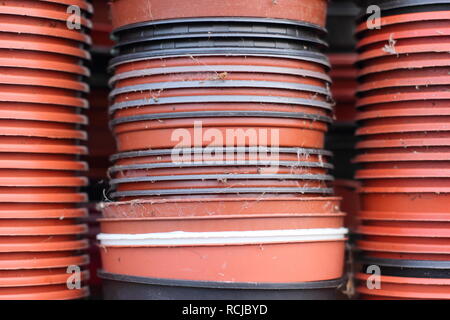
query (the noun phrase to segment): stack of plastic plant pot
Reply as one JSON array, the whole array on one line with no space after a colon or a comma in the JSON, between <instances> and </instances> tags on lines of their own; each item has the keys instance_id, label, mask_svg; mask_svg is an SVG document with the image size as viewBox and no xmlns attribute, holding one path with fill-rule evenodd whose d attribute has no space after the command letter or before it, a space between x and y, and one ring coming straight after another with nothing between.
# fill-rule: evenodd
<instances>
[{"instance_id":1,"label":"stack of plastic plant pot","mask_svg":"<svg viewBox=\"0 0 450 320\"><path fill-rule=\"evenodd\" d=\"M355 25L355 20L359 12L358 8L351 0L331 2L329 7L327 21L329 49L329 57L331 64L332 92L335 103L335 120L328 134L325 147L333 152L334 175L336 179L334 183L334 188L337 195L343 198L342 210L347 213L346 225L352 232L357 224L356 217L359 207L359 201L357 192L358 184L354 179L356 168L352 161L356 154L355 149L356 140L354 135L355 131L357 73L355 47L354 33Z\"/></svg>"},{"instance_id":2,"label":"stack of plastic plant pot","mask_svg":"<svg viewBox=\"0 0 450 320\"><path fill-rule=\"evenodd\" d=\"M87 115L89 119L89 125L87 129L89 138L88 142L89 156L87 160L89 165L88 177L90 181L87 191L89 198L89 203L88 207L89 215L85 221L89 227L88 237L90 242L89 252L90 258L90 269L91 276L89 284L90 286L92 299L101 299L101 282L97 275L97 270L101 268L101 261L99 248L97 245L96 236L99 232L99 224L97 220L101 217L101 213L97 209L97 202L104 200L104 191L107 187L107 171L109 164L109 156L115 151L114 140L109 129L108 120L108 96L109 92L107 68L112 53L110 53L113 43L110 37L112 26L109 13L109 6L107 1L101 0L94 0L92 3L94 11L92 18L92 27L91 36L92 40L91 53L92 57L91 68L91 77L89 78L90 92L88 96L89 108Z\"/></svg>"},{"instance_id":3,"label":"stack of plastic plant pot","mask_svg":"<svg viewBox=\"0 0 450 320\"><path fill-rule=\"evenodd\" d=\"M450 66L450 3L446 1L410 1L376 1L368 3L378 5L382 10L381 27L370 30L363 20L357 29L360 72L360 80L357 118L359 123L357 134L360 139L358 143L359 154L356 160L359 166L357 176L362 182L361 195L361 225L358 230L360 237L357 244L361 252L360 261L363 265L362 273L356 275L360 283L357 289L365 299L450 299L450 209L449 150L450 124L449 102Z\"/></svg>"},{"instance_id":4,"label":"stack of plastic plant pot","mask_svg":"<svg viewBox=\"0 0 450 320\"><path fill-rule=\"evenodd\" d=\"M324 150L324 139L332 114L328 60L324 54L326 1L189 1L141 1L119 0L111 4L117 55L112 61L110 124L118 145L109 172L111 187L110 202L103 203L100 241L103 269L100 273L103 280L105 298L110 299L216 299L337 299L337 289L342 283L345 241L344 215L339 208L340 199L332 196L330 153ZM151 6L151 12L136 9Z\"/></svg>"},{"instance_id":5,"label":"stack of plastic plant pot","mask_svg":"<svg viewBox=\"0 0 450 320\"><path fill-rule=\"evenodd\" d=\"M79 189L88 183L82 175L87 169L87 164L79 159L88 152L83 144L86 139L84 128L88 120L82 113L88 106L85 96L89 89L85 81L90 71L84 66L89 59L90 37L85 34L90 27L89 17L92 8L84 0L72 1L80 11L69 14L67 1L2 1L0 8L0 102L1 106L0 121L0 300L19 299L43 300L48 299L79 299L88 296L86 284L90 274L86 270L89 259L83 252L87 247L87 241L82 238L88 228L77 220L86 215L86 210L80 206L88 199ZM68 21L79 22L79 28L68 29Z\"/></svg>"}]
</instances>

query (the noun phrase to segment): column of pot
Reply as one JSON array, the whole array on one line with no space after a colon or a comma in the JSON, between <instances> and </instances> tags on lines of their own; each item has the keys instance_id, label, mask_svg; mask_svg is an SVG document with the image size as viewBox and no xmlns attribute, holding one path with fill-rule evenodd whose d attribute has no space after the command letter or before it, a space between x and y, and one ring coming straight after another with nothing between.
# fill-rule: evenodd
<instances>
[{"instance_id":1,"label":"column of pot","mask_svg":"<svg viewBox=\"0 0 450 320\"><path fill-rule=\"evenodd\" d=\"M90 274L86 269L89 259L84 250L89 246L84 237L88 227L77 220L87 215L82 205L88 198L79 189L87 184L87 179L81 175L87 170L87 164L80 158L88 153L85 146L87 117L82 114L89 104L85 98L89 90L86 80L90 72L85 66L90 57L88 52L91 40L86 34L91 25L88 17L92 9L86 1L73 0L79 12L68 13L67 1L19 1L4 1L0 7L0 174L0 300L80 299L88 295L86 284ZM68 28L68 22L78 24L79 28Z\"/></svg>"},{"instance_id":2,"label":"column of pot","mask_svg":"<svg viewBox=\"0 0 450 320\"><path fill-rule=\"evenodd\" d=\"M336 298L336 289L342 282L345 239L344 216L339 209L339 199L332 197L330 153L324 150L324 138L332 113L327 59L323 52L327 45L323 40L326 1L278 1L238 3L231 1L199 1L188 4L159 1L137 1L134 6L152 6L152 13L136 11L122 0L112 4L116 56L112 61L110 124L116 139L118 153L112 156L113 165L109 170L112 191L109 195L112 201L102 204L104 217L101 221L101 233L98 237L102 248L104 292L108 299L180 299L188 296L194 299L250 299Z\"/></svg>"},{"instance_id":3,"label":"column of pot","mask_svg":"<svg viewBox=\"0 0 450 320\"><path fill-rule=\"evenodd\" d=\"M359 259L362 265L361 273L356 276L360 283L357 289L363 299L450 299L450 246L450 209L448 205L450 193L449 158L450 116L448 87L450 83L449 30L450 4L446 1L405 1L371 1L365 5L374 4L383 10L380 29L369 29L363 18L357 28L359 73L360 84L358 90L358 146L359 154L356 160L359 165L357 176L362 182L360 198L362 209L360 216L362 223L358 230L360 237L357 244L362 253ZM381 273L381 278L376 278L380 286L367 286L367 279L375 272Z\"/></svg>"}]
</instances>

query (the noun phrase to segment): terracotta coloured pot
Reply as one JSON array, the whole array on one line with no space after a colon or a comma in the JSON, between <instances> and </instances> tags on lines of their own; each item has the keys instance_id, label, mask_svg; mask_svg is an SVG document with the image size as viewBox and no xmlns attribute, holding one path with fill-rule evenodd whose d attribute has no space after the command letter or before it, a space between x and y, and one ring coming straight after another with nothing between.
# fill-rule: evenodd
<instances>
[{"instance_id":1,"label":"terracotta coloured pot","mask_svg":"<svg viewBox=\"0 0 450 320\"><path fill-rule=\"evenodd\" d=\"M399 148L431 147L450 146L450 135L446 131L440 132L422 133L424 132L412 133L384 134L382 135L365 136L364 139L356 144L356 149L367 149L390 148Z\"/></svg>"},{"instance_id":2,"label":"terracotta coloured pot","mask_svg":"<svg viewBox=\"0 0 450 320\"><path fill-rule=\"evenodd\" d=\"M2 109L0 113L0 119L30 120L55 122L70 123L84 125L88 124L88 118L81 114L77 114L78 110L69 108L73 110L64 110L64 107L48 107L36 104L25 104L13 103L0 103ZM59 108L61 110L54 110Z\"/></svg>"},{"instance_id":3,"label":"terracotta coloured pot","mask_svg":"<svg viewBox=\"0 0 450 320\"><path fill-rule=\"evenodd\" d=\"M50 171L28 170L21 170L5 169L0 171L0 186L3 187L80 187L85 186L89 183L85 177L74 177L73 173L67 172Z\"/></svg>"},{"instance_id":4,"label":"terracotta coloured pot","mask_svg":"<svg viewBox=\"0 0 450 320\"><path fill-rule=\"evenodd\" d=\"M0 187L0 202L3 203L74 203L82 203L87 201L87 195L83 193L79 193L77 188L51 188L49 187L45 188L31 187L33 188L17 187L13 188L9 187Z\"/></svg>"},{"instance_id":5,"label":"terracotta coloured pot","mask_svg":"<svg viewBox=\"0 0 450 320\"><path fill-rule=\"evenodd\" d=\"M24 0L16 1L6 0L0 11L0 14L5 14L18 16L22 18L27 17L31 17L42 18L59 21L67 21L70 17L71 13L67 12L67 5L79 5L80 8L86 8L86 2L77 1L77 4L68 2L63 6L59 5L61 4L52 3L49 1L44 1L36 2ZM92 25L90 21L84 17L80 15L80 24L86 28L90 28Z\"/></svg>"},{"instance_id":6,"label":"terracotta coloured pot","mask_svg":"<svg viewBox=\"0 0 450 320\"><path fill-rule=\"evenodd\" d=\"M446 67L435 67L430 69L402 70L398 70L379 73L365 76L359 79L363 82L357 89L359 93L368 92L366 91L388 88L396 88L396 89L404 87L413 87L417 88L444 85L450 81L450 77L449 75L450 68Z\"/></svg>"},{"instance_id":7,"label":"terracotta coloured pot","mask_svg":"<svg viewBox=\"0 0 450 320\"><path fill-rule=\"evenodd\" d=\"M0 101L4 102L33 103L49 105L50 104L71 107L84 108L85 110L88 106L87 100L81 98L75 97L71 97L69 92L65 91L64 93L53 88L53 90L50 94L46 94L50 88L40 88L40 94L36 94L36 89L31 87L30 88L22 86L9 86L6 89L5 86L0 85L2 92L0 96ZM58 94L53 94L56 90Z\"/></svg>"},{"instance_id":8,"label":"terracotta coloured pot","mask_svg":"<svg viewBox=\"0 0 450 320\"><path fill-rule=\"evenodd\" d=\"M395 148L387 149L381 149L360 154L354 159L354 162L363 164L368 163L390 163L395 162L396 164L404 162L413 162L421 165L427 161L432 161L431 164L439 164L435 161L446 161L450 160L450 148L444 147L433 147L429 148L415 148L393 149Z\"/></svg>"},{"instance_id":9,"label":"terracotta coloured pot","mask_svg":"<svg viewBox=\"0 0 450 320\"><path fill-rule=\"evenodd\" d=\"M331 215L340 213L339 207L340 199L331 197L313 198L291 198L287 197L269 198L263 196L252 198L229 198L207 199L202 198L170 199L155 198L152 200L133 201L127 202L106 202L101 204L103 216L107 218L132 218L155 217L183 217L206 216L214 215L223 216L242 214L251 215L265 215L278 214L282 215L299 214L304 214Z\"/></svg>"},{"instance_id":10,"label":"terracotta coloured pot","mask_svg":"<svg viewBox=\"0 0 450 320\"><path fill-rule=\"evenodd\" d=\"M395 25L387 26L379 30L368 32L358 35L362 37L358 42L357 49L362 50L366 46L381 42L389 42L390 39L396 40L429 37L433 37L437 38L450 35L450 30L448 27L448 20L420 21Z\"/></svg>"},{"instance_id":11,"label":"terracotta coloured pot","mask_svg":"<svg viewBox=\"0 0 450 320\"><path fill-rule=\"evenodd\" d=\"M66 284L70 279L73 274L69 272L68 274L66 269L45 269L43 270L38 270L2 271L0 275L0 288L7 288L30 287L36 286L51 285ZM79 276L81 281L86 282L89 278L89 271L82 271Z\"/></svg>"},{"instance_id":12,"label":"terracotta coloured pot","mask_svg":"<svg viewBox=\"0 0 450 320\"><path fill-rule=\"evenodd\" d=\"M397 40L396 44L390 49L383 50L386 44L384 43L379 44L379 43L367 46L364 52L360 53L358 57L358 61L363 61L376 58L394 55L402 55L418 53L424 53L445 52L449 50L448 37L443 36L437 39L431 37L410 39L403 39Z\"/></svg>"},{"instance_id":13,"label":"terracotta coloured pot","mask_svg":"<svg viewBox=\"0 0 450 320\"><path fill-rule=\"evenodd\" d=\"M357 219L357 217L359 210L359 199L357 191L360 185L359 182L351 180L346 180L338 179L333 182L333 186L336 195L342 198L341 210L347 214L345 218L345 227L351 230L351 232L355 230L359 222Z\"/></svg>"},{"instance_id":14,"label":"terracotta coloured pot","mask_svg":"<svg viewBox=\"0 0 450 320\"><path fill-rule=\"evenodd\" d=\"M86 132L81 130L76 130L77 125L67 124L63 124L47 122L42 122L22 120L0 120L1 129L0 131L0 135L5 136L14 136L37 137L41 137L57 139L69 139L86 140L87 136Z\"/></svg>"},{"instance_id":15,"label":"terracotta coloured pot","mask_svg":"<svg viewBox=\"0 0 450 320\"><path fill-rule=\"evenodd\" d=\"M368 275L359 273L355 277L361 281L361 285L357 287L357 291L366 295L372 295L384 297L389 297L399 299L405 298L410 299L450 299L450 279L435 279L413 278L401 277L381 276L382 289L376 290L370 290L364 285L370 276Z\"/></svg>"},{"instance_id":16,"label":"terracotta coloured pot","mask_svg":"<svg viewBox=\"0 0 450 320\"><path fill-rule=\"evenodd\" d=\"M65 300L80 299L85 298L89 295L89 291L88 287L83 287L80 289L71 290L67 288L67 285L52 285L50 286L40 286L24 288L0 288L0 299L5 300Z\"/></svg>"},{"instance_id":17,"label":"terracotta coloured pot","mask_svg":"<svg viewBox=\"0 0 450 320\"><path fill-rule=\"evenodd\" d=\"M364 220L358 228L357 232L364 235L370 235L411 237L436 238L446 238L450 237L449 223L443 221L439 222L417 221L378 221Z\"/></svg>"},{"instance_id":18,"label":"terracotta coloured pot","mask_svg":"<svg viewBox=\"0 0 450 320\"><path fill-rule=\"evenodd\" d=\"M388 165L385 165L385 168L381 168L381 165L366 165L367 169L361 169L357 171L356 176L357 179L367 180L372 179L396 179L400 178L410 179L416 181L419 179L423 178L423 185L427 185L425 181L429 178L436 178L437 181L440 178L449 178L450 176L445 170L449 170L446 165L439 165L440 163L433 162L431 163L427 162L410 168L407 163L402 166L401 163ZM366 180L364 185L366 185L367 181Z\"/></svg>"},{"instance_id":19,"label":"terracotta coloured pot","mask_svg":"<svg viewBox=\"0 0 450 320\"><path fill-rule=\"evenodd\" d=\"M83 234L87 232L87 225L83 224L77 224L74 220L68 219L63 220L47 219L26 220L20 219L1 219L0 236L8 236L53 235L62 235Z\"/></svg>"},{"instance_id":20,"label":"terracotta coloured pot","mask_svg":"<svg viewBox=\"0 0 450 320\"><path fill-rule=\"evenodd\" d=\"M450 115L450 108L441 105L448 103L444 100L440 101L422 103L421 108L417 107L417 103L406 103L384 104L376 105L365 108L359 112L356 118L359 121L378 119L409 117L415 118L420 116L423 117L428 117L445 116ZM434 107L427 108L430 104Z\"/></svg>"},{"instance_id":21,"label":"terracotta coloured pot","mask_svg":"<svg viewBox=\"0 0 450 320\"><path fill-rule=\"evenodd\" d=\"M365 256L373 258L389 259L404 260L412 260L435 261L449 261L449 254L439 254L431 253L433 254L419 253L408 253L400 252L402 253L394 252L370 251L365 251L364 254Z\"/></svg>"},{"instance_id":22,"label":"terracotta coloured pot","mask_svg":"<svg viewBox=\"0 0 450 320\"><path fill-rule=\"evenodd\" d=\"M395 118L366 120L356 132L357 135L371 135L395 133L399 133L406 132L404 133L417 132L442 132L449 131L450 125L447 124L450 117L442 116L433 116L424 117L416 116L418 117L411 116L413 117L401 117Z\"/></svg>"},{"instance_id":23,"label":"terracotta coloured pot","mask_svg":"<svg viewBox=\"0 0 450 320\"><path fill-rule=\"evenodd\" d=\"M286 19L302 21L318 25L323 27L325 24L327 2L320 0L309 0L295 3L282 0L276 3L269 1L263 3L253 0L246 3L237 3L233 1L217 1L213 3L202 0L197 0L188 5L163 1L151 1L151 10L142 10L143 6L150 3L144 0L132 0L132 2L122 1L116 1L111 5L113 27L118 28L122 26L145 21L150 21L179 18L198 17L254 17Z\"/></svg>"},{"instance_id":24,"label":"terracotta coloured pot","mask_svg":"<svg viewBox=\"0 0 450 320\"><path fill-rule=\"evenodd\" d=\"M119 152L143 149L172 148L175 146L180 147L192 147L192 142L186 141L175 143L171 137L175 129L184 130L190 137L194 137L194 127L195 121L201 121L204 130L213 127L220 133L222 137L226 137L226 131L235 130L248 130L249 127L257 132L272 133L270 134L279 133L279 146L284 147L292 147L323 148L324 142L324 134L327 128L326 124L324 123L293 119L259 118L235 118L230 122L224 118L182 119L169 120L162 122L146 121L134 122L118 125L114 128L116 136L117 148ZM223 147L222 143L201 142L201 146L216 146ZM303 137L300 143L297 137ZM231 146L235 146L234 141ZM239 144L238 146L246 146ZM262 136L258 139L261 140Z\"/></svg>"},{"instance_id":25,"label":"terracotta coloured pot","mask_svg":"<svg viewBox=\"0 0 450 320\"><path fill-rule=\"evenodd\" d=\"M0 237L0 253L21 252L42 252L65 251L73 251L82 250L88 248L88 240L79 240L77 236L52 236L16 236L10 237L6 236Z\"/></svg>"},{"instance_id":26,"label":"terracotta coloured pot","mask_svg":"<svg viewBox=\"0 0 450 320\"><path fill-rule=\"evenodd\" d=\"M4 253L0 254L0 270L27 270L51 268L62 268L70 266L83 266L89 264L89 255L74 255L74 253L66 252L46 252L44 253Z\"/></svg>"},{"instance_id":27,"label":"terracotta coloured pot","mask_svg":"<svg viewBox=\"0 0 450 320\"><path fill-rule=\"evenodd\" d=\"M0 20L2 24L0 28L0 32L7 32L11 33L47 36L58 38L60 38L71 41L76 41L82 44L91 45L91 38L86 34L81 31L68 29L66 22L55 20L49 21L44 18L43 19L39 18L23 17L18 21L17 16L11 15L0 15Z\"/></svg>"},{"instance_id":28,"label":"terracotta coloured pot","mask_svg":"<svg viewBox=\"0 0 450 320\"><path fill-rule=\"evenodd\" d=\"M362 69L358 72L360 76L369 74L387 71L397 70L416 69L438 67L445 67L450 65L450 60L447 54L438 52L436 53L429 52L431 53L422 53L402 55L400 60L397 56L386 57L382 57L366 61L365 61L360 65Z\"/></svg>"},{"instance_id":29,"label":"terracotta coloured pot","mask_svg":"<svg viewBox=\"0 0 450 320\"><path fill-rule=\"evenodd\" d=\"M266 215L244 215L238 215L199 217L182 217L160 218L154 218L100 219L101 233L125 233L129 234L150 233L182 231L189 232L231 231L259 230L296 229L321 228L339 228L343 227L343 222L344 214L324 215L305 214L287 215L283 215L275 214L270 216Z\"/></svg>"},{"instance_id":30,"label":"terracotta coloured pot","mask_svg":"<svg viewBox=\"0 0 450 320\"><path fill-rule=\"evenodd\" d=\"M450 221L450 213L434 213L422 212L424 213L416 212L403 212L389 211L360 211L358 214L358 218L362 220L387 221L443 221L447 222Z\"/></svg>"},{"instance_id":31,"label":"terracotta coloured pot","mask_svg":"<svg viewBox=\"0 0 450 320\"><path fill-rule=\"evenodd\" d=\"M52 218L63 219L80 218L88 216L86 208L79 208L75 205L65 204L48 204L32 203L28 204L14 203L0 203L0 219L48 219Z\"/></svg>"},{"instance_id":32,"label":"terracotta coloured pot","mask_svg":"<svg viewBox=\"0 0 450 320\"><path fill-rule=\"evenodd\" d=\"M47 138L43 138L12 136L0 136L0 152L25 153L63 154L76 155L83 155L87 154L87 147L78 144L78 141L74 140L64 140Z\"/></svg>"},{"instance_id":33,"label":"terracotta coloured pot","mask_svg":"<svg viewBox=\"0 0 450 320\"><path fill-rule=\"evenodd\" d=\"M258 245L248 241L239 245L227 244L231 241L229 237L225 242L207 245L169 245L119 246L106 245L115 241L102 240L108 235L99 235L105 250L101 250L104 271L114 273L121 272L128 275L159 278L208 281L259 282L269 283L282 282L315 281L340 278L342 274L342 270L344 250L344 240L322 241L264 243L260 238ZM304 259L292 259L295 257L309 257ZM195 250L197 254L193 255L191 250ZM257 267L265 264L266 268ZM164 261L164 266L158 262ZM183 261L182 266L178 261ZM278 259L272 259L275 255Z\"/></svg>"},{"instance_id":34,"label":"terracotta coloured pot","mask_svg":"<svg viewBox=\"0 0 450 320\"><path fill-rule=\"evenodd\" d=\"M36 70L13 68L8 68L1 68L1 71L4 76L0 81L1 84L18 85L24 85L35 87L46 87L62 89L75 91L85 93L89 92L89 86L85 83L81 81L80 77L72 75L62 75L58 72L40 70Z\"/></svg>"}]
</instances>

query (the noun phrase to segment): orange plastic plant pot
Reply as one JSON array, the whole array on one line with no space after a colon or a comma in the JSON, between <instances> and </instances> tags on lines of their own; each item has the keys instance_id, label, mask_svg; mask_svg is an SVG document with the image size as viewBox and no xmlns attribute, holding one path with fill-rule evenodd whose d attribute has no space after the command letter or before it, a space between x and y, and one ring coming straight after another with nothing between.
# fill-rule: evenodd
<instances>
[{"instance_id":1,"label":"orange plastic plant pot","mask_svg":"<svg viewBox=\"0 0 450 320\"><path fill-rule=\"evenodd\" d=\"M88 287L83 287L80 289L73 289L75 290L68 289L66 284L64 285L34 286L32 287L4 288L0 288L0 299L3 300L69 300L80 299L85 298L89 296L89 291Z\"/></svg>"},{"instance_id":2,"label":"orange plastic plant pot","mask_svg":"<svg viewBox=\"0 0 450 320\"><path fill-rule=\"evenodd\" d=\"M422 132L414 133L406 133L388 134L369 136L364 136L356 145L356 149L368 149L391 148L400 148L423 147L435 147L450 146L450 132L443 132L434 132L426 133Z\"/></svg>"},{"instance_id":3,"label":"orange plastic plant pot","mask_svg":"<svg viewBox=\"0 0 450 320\"><path fill-rule=\"evenodd\" d=\"M381 276L381 289L369 289L365 284L369 280L370 275L360 273L356 275L356 279L359 280L360 284L357 288L357 292L367 295L371 295L401 299L405 298L408 299L440 299L438 300L446 299L450 299L450 279L436 279L414 278L403 277Z\"/></svg>"},{"instance_id":4,"label":"orange plastic plant pot","mask_svg":"<svg viewBox=\"0 0 450 320\"><path fill-rule=\"evenodd\" d=\"M168 120L163 122L151 121L134 122L116 126L114 130L116 137L117 148L119 152L139 150L180 147L194 147L193 140L194 134L199 131L200 122L204 131L214 127L216 134L222 137L227 137L227 132L244 132L255 135L258 141L252 142L253 146L261 145L263 136L268 146L276 144L282 147L293 147L324 148L324 135L328 126L324 123L304 120L268 118L249 118L234 118L229 121L223 118L215 118L180 119ZM212 146L249 146L248 142L239 143L235 137L230 141L205 141L200 137L201 147ZM191 139L181 139L187 141L173 141L173 134L176 129L185 136ZM277 136L276 142L270 139L273 135ZM194 127L197 121L197 129Z\"/></svg>"},{"instance_id":5,"label":"orange plastic plant pot","mask_svg":"<svg viewBox=\"0 0 450 320\"><path fill-rule=\"evenodd\" d=\"M0 253L0 270L26 270L64 268L71 266L83 266L89 264L89 255L76 255L72 252L46 252L42 253L36 252L38 253Z\"/></svg>"},{"instance_id":6,"label":"orange plastic plant pot","mask_svg":"<svg viewBox=\"0 0 450 320\"><path fill-rule=\"evenodd\" d=\"M450 250L448 246L449 238L430 238L408 237L377 236L369 236L365 235L362 240L357 240L356 245L359 250L373 252L371 251L404 254L416 254L439 255L446 255L450 254Z\"/></svg>"},{"instance_id":7,"label":"orange plastic plant pot","mask_svg":"<svg viewBox=\"0 0 450 320\"><path fill-rule=\"evenodd\" d=\"M48 154L58 154L81 155L87 155L87 149L85 146L79 145L79 141L75 140L68 140L47 138L15 136L0 136L0 152L9 153L25 153Z\"/></svg>"},{"instance_id":8,"label":"orange plastic plant pot","mask_svg":"<svg viewBox=\"0 0 450 320\"><path fill-rule=\"evenodd\" d=\"M130 234L149 233L172 232L181 230L187 232L239 231L254 230L270 230L322 228L339 228L343 227L344 214L339 214L330 215L304 214L288 214L282 215L278 214L268 215L233 215L221 216L219 215L199 217L187 217L143 218L111 219L100 219L101 233L125 233Z\"/></svg>"},{"instance_id":9,"label":"orange plastic plant pot","mask_svg":"<svg viewBox=\"0 0 450 320\"><path fill-rule=\"evenodd\" d=\"M333 187L336 195L342 198L341 210L346 213L345 222L345 227L349 228L352 232L355 230L358 224L357 216L359 211L359 196L357 192L360 185L357 181L349 180L344 180L338 179L333 182Z\"/></svg>"},{"instance_id":10,"label":"orange plastic plant pot","mask_svg":"<svg viewBox=\"0 0 450 320\"><path fill-rule=\"evenodd\" d=\"M409 253L384 252L380 251L365 251L364 254L369 257L388 259L405 260L419 260L442 261L449 261L449 254L443 254Z\"/></svg>"},{"instance_id":11,"label":"orange plastic plant pot","mask_svg":"<svg viewBox=\"0 0 450 320\"><path fill-rule=\"evenodd\" d=\"M223 245L212 246L162 247L106 247L101 250L103 268L105 271L137 276L186 280L248 282L281 282L285 283L327 280L340 278L342 274L345 242L341 241L290 243L227 246Z\"/></svg>"},{"instance_id":12,"label":"orange plastic plant pot","mask_svg":"<svg viewBox=\"0 0 450 320\"><path fill-rule=\"evenodd\" d=\"M88 229L86 224L78 224L76 221L69 219L62 220L52 219L26 220L20 219L1 219L0 236L24 236L57 235L86 234Z\"/></svg>"},{"instance_id":13,"label":"orange plastic plant pot","mask_svg":"<svg viewBox=\"0 0 450 320\"><path fill-rule=\"evenodd\" d=\"M0 187L0 203L82 203L87 201L87 194L78 192L78 188L60 188L48 187L44 188L34 187Z\"/></svg>"},{"instance_id":14,"label":"orange plastic plant pot","mask_svg":"<svg viewBox=\"0 0 450 320\"><path fill-rule=\"evenodd\" d=\"M366 235L394 236L405 237L439 238L450 238L450 223L443 221L437 222L415 221L379 221L365 220L359 226L357 230L358 233Z\"/></svg>"},{"instance_id":15,"label":"orange plastic plant pot","mask_svg":"<svg viewBox=\"0 0 450 320\"><path fill-rule=\"evenodd\" d=\"M81 130L76 130L76 125L68 124L60 124L56 123L21 120L0 120L1 129L0 130L0 135L5 136L15 136L36 137L40 137L58 139L69 139L86 140L87 136L86 132Z\"/></svg>"},{"instance_id":16,"label":"orange plastic plant pot","mask_svg":"<svg viewBox=\"0 0 450 320\"><path fill-rule=\"evenodd\" d=\"M53 285L66 284L71 281L71 276L73 276L73 273L67 273L67 269L45 269L43 270L31 270L7 271L3 270L0 274L0 288L6 288L29 287L38 286ZM85 282L89 280L89 271L82 271L79 275L81 281Z\"/></svg>"},{"instance_id":17,"label":"orange plastic plant pot","mask_svg":"<svg viewBox=\"0 0 450 320\"><path fill-rule=\"evenodd\" d=\"M385 209L385 211L360 211L358 214L358 218L362 220L379 221L404 221L437 222L450 222L450 213L431 213L426 211L424 212L408 212L402 211L398 212L394 211L390 211Z\"/></svg>"},{"instance_id":18,"label":"orange plastic plant pot","mask_svg":"<svg viewBox=\"0 0 450 320\"><path fill-rule=\"evenodd\" d=\"M449 131L450 127L448 124L450 117L442 115L443 116L417 116L397 117L367 120L363 122L360 127L355 133L360 136L381 134L400 133L423 132L444 132Z\"/></svg>"},{"instance_id":19,"label":"orange plastic plant pot","mask_svg":"<svg viewBox=\"0 0 450 320\"><path fill-rule=\"evenodd\" d=\"M6 102L2 102L0 105L2 109L0 113L0 119L21 120L25 120L44 121L62 123L69 123L81 125L88 125L88 118L84 115L77 112L81 111L70 107L66 108L61 106L47 106L36 104Z\"/></svg>"},{"instance_id":20,"label":"orange plastic plant pot","mask_svg":"<svg viewBox=\"0 0 450 320\"><path fill-rule=\"evenodd\" d=\"M75 251L87 249L89 245L87 240L79 240L77 236L57 236L50 235L46 236L4 236L0 237L0 253L24 252L44 252L67 251Z\"/></svg>"},{"instance_id":21,"label":"orange plastic plant pot","mask_svg":"<svg viewBox=\"0 0 450 320\"><path fill-rule=\"evenodd\" d=\"M215 215L222 216L246 214L247 215L265 215L280 214L284 215L297 214L312 214L319 215L340 214L339 210L340 198L331 197L313 198L266 197L265 196L252 198L248 197L235 198L226 198L206 199L202 198L192 199L169 199L155 198L152 200L124 202L106 202L101 204L103 216L107 218L132 218L155 217L182 217L205 216Z\"/></svg>"},{"instance_id":22,"label":"orange plastic plant pot","mask_svg":"<svg viewBox=\"0 0 450 320\"><path fill-rule=\"evenodd\" d=\"M318 25L323 27L325 24L326 16L327 2L323 0L308 0L297 2L282 0L275 2L269 1L261 3L260 1L253 0L243 3L230 0L222 1L215 1L195 0L189 4L160 0L151 2L151 10L143 10L138 8L148 7L150 3L148 0L134 0L128 1L120 0L112 3L111 7L113 27L116 28L138 22L181 18L204 17L250 17L273 18L286 19L302 21Z\"/></svg>"},{"instance_id":23,"label":"orange plastic plant pot","mask_svg":"<svg viewBox=\"0 0 450 320\"><path fill-rule=\"evenodd\" d=\"M0 203L0 219L50 219L54 218L59 219L65 219L82 218L87 216L87 209L80 207L76 204L52 204L30 203Z\"/></svg>"}]
</instances>

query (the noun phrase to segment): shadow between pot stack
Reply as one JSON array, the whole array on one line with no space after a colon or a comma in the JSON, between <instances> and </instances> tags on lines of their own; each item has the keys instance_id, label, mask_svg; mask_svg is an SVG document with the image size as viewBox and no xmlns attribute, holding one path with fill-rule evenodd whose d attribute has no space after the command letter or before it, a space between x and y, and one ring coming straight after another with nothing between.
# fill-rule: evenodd
<instances>
[{"instance_id":1,"label":"shadow between pot stack","mask_svg":"<svg viewBox=\"0 0 450 320\"><path fill-rule=\"evenodd\" d=\"M70 16L66 1L4 1L0 8L0 114L0 300L28 300L79 299L87 297L89 293L86 284L89 278L87 267L90 259L83 253L88 244L83 235L87 232L87 226L78 220L87 215L82 205L88 198L79 190L88 183L84 175L88 168L87 163L83 159L87 152L85 145L87 117L83 114L88 105L86 98L89 88L85 81L89 74L86 64L90 58L89 49L91 41L87 33L90 27L91 6L85 1L75 1L79 11L79 29L70 29L66 26Z\"/></svg>"},{"instance_id":2,"label":"shadow between pot stack","mask_svg":"<svg viewBox=\"0 0 450 320\"><path fill-rule=\"evenodd\" d=\"M101 204L102 212L100 241L103 267L99 274L103 279L105 299L181 299L188 294L191 299L337 299L337 288L342 284L346 230L343 225L344 214L339 209L340 199L332 196L331 153L324 150L324 137L333 115L328 61L323 52L326 48L324 22L326 1L279 2L255 6L255 0L247 3L195 1L181 11L179 5L166 7L171 1L151 1L153 17L136 11L123 1L116 1L112 5L116 57L111 60L110 126L116 139L117 153L110 158L113 163L109 170L112 201ZM148 1L140 0L134 5L146 7Z\"/></svg>"},{"instance_id":3,"label":"shadow between pot stack","mask_svg":"<svg viewBox=\"0 0 450 320\"><path fill-rule=\"evenodd\" d=\"M450 253L450 210L448 205L450 193L449 166L449 101L448 88L450 83L449 36L450 1L406 1L370 1L382 8L381 29L368 30L364 21L357 28L359 57L358 120L359 126L357 133L360 139L357 145L360 154L355 159L359 167L356 177L363 183L360 190L361 208L358 246L360 250L361 273L357 276L360 283L358 290L364 299L450 299L449 269ZM370 289L368 280L373 272L381 272L381 288Z\"/></svg>"}]
</instances>

